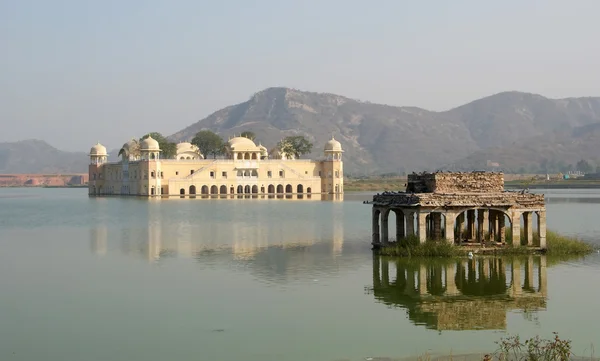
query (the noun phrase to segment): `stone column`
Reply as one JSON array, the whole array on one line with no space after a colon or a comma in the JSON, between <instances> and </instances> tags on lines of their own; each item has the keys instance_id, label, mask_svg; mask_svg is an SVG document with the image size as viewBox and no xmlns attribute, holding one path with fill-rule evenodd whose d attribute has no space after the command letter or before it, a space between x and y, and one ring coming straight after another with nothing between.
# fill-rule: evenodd
<instances>
[{"instance_id":1,"label":"stone column","mask_svg":"<svg viewBox=\"0 0 600 361\"><path fill-rule=\"evenodd\" d=\"M406 214L406 237L413 236L415 233L414 216L415 212L409 211Z\"/></svg>"},{"instance_id":2,"label":"stone column","mask_svg":"<svg viewBox=\"0 0 600 361\"><path fill-rule=\"evenodd\" d=\"M399 210L395 210L396 218L396 241L398 241L401 239L405 238L405 217L403 212Z\"/></svg>"},{"instance_id":3,"label":"stone column","mask_svg":"<svg viewBox=\"0 0 600 361\"><path fill-rule=\"evenodd\" d=\"M471 240L475 238L475 210L468 210L467 213L467 239Z\"/></svg>"},{"instance_id":4,"label":"stone column","mask_svg":"<svg viewBox=\"0 0 600 361\"><path fill-rule=\"evenodd\" d=\"M484 238L483 229L483 224L484 220L483 215L483 210L479 209L481 210L477 210L477 234L476 238L477 242L483 242Z\"/></svg>"},{"instance_id":5,"label":"stone column","mask_svg":"<svg viewBox=\"0 0 600 361\"><path fill-rule=\"evenodd\" d=\"M452 212L447 211L445 214L445 237L446 241L452 244L454 244L455 239L454 234L454 222L456 218L456 214Z\"/></svg>"},{"instance_id":6,"label":"stone column","mask_svg":"<svg viewBox=\"0 0 600 361\"><path fill-rule=\"evenodd\" d=\"M512 297L517 297L522 294L521 277L521 263L519 259L515 258L512 263L511 278L512 284L511 289L511 293Z\"/></svg>"},{"instance_id":7,"label":"stone column","mask_svg":"<svg viewBox=\"0 0 600 361\"><path fill-rule=\"evenodd\" d=\"M521 212L517 211L513 211L512 214L511 218L512 226L512 247L516 247L520 246L520 228L521 230L520 223L520 218Z\"/></svg>"},{"instance_id":8,"label":"stone column","mask_svg":"<svg viewBox=\"0 0 600 361\"><path fill-rule=\"evenodd\" d=\"M488 240L489 238L489 210L485 209L479 211L483 213L482 214L483 219L482 228L483 240Z\"/></svg>"},{"instance_id":9,"label":"stone column","mask_svg":"<svg viewBox=\"0 0 600 361\"><path fill-rule=\"evenodd\" d=\"M462 241L462 236L464 228L465 222L465 214L463 211L456 219L457 224L458 238L459 242Z\"/></svg>"},{"instance_id":10,"label":"stone column","mask_svg":"<svg viewBox=\"0 0 600 361\"><path fill-rule=\"evenodd\" d=\"M378 209L374 207L372 209L372 243L375 244L380 244L380 236L379 217L380 213Z\"/></svg>"},{"instance_id":11,"label":"stone column","mask_svg":"<svg viewBox=\"0 0 600 361\"><path fill-rule=\"evenodd\" d=\"M426 235L427 225L427 217L428 213L421 210L417 212L418 218L417 222L418 230L417 234L420 241L420 243L424 243L427 239L427 233Z\"/></svg>"},{"instance_id":12,"label":"stone column","mask_svg":"<svg viewBox=\"0 0 600 361\"><path fill-rule=\"evenodd\" d=\"M497 228L497 216L496 211L492 210L489 210L489 240L493 242L497 241L496 240Z\"/></svg>"},{"instance_id":13,"label":"stone column","mask_svg":"<svg viewBox=\"0 0 600 361\"><path fill-rule=\"evenodd\" d=\"M505 221L506 215L502 212L497 213L498 219L498 228L499 242L504 243L505 243L506 239L505 230Z\"/></svg>"},{"instance_id":14,"label":"stone column","mask_svg":"<svg viewBox=\"0 0 600 361\"><path fill-rule=\"evenodd\" d=\"M524 224L524 235L528 246L533 246L533 231L532 216L532 212L523 212Z\"/></svg>"},{"instance_id":15,"label":"stone column","mask_svg":"<svg viewBox=\"0 0 600 361\"><path fill-rule=\"evenodd\" d=\"M543 210L542 211L538 211L538 223L539 241L539 245L542 249L546 249L547 248L546 241L546 212L547 211Z\"/></svg>"},{"instance_id":16,"label":"stone column","mask_svg":"<svg viewBox=\"0 0 600 361\"><path fill-rule=\"evenodd\" d=\"M388 244L389 240L388 231L388 220L390 211L391 210L387 209L381 213L382 217L381 238L380 240L382 244Z\"/></svg>"},{"instance_id":17,"label":"stone column","mask_svg":"<svg viewBox=\"0 0 600 361\"><path fill-rule=\"evenodd\" d=\"M441 213L437 212L433 213L431 213L433 220L433 233L432 238L437 240L441 239Z\"/></svg>"}]
</instances>

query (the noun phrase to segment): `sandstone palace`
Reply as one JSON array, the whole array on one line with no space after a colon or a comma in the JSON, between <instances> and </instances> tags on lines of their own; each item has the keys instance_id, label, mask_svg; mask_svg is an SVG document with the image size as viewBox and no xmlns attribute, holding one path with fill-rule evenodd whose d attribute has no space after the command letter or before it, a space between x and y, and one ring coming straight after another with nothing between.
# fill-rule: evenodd
<instances>
[{"instance_id":1,"label":"sandstone palace","mask_svg":"<svg viewBox=\"0 0 600 361\"><path fill-rule=\"evenodd\" d=\"M201 195L281 195L339 194L343 193L343 175L342 148L340 143L332 137L324 146L324 158L319 160L290 159L276 150L268 152L267 148L244 137L234 137L227 142L227 155L219 159L206 159L193 144L185 142L177 144L177 150L175 159L162 159L159 144L155 139L149 137L139 142L139 155L129 152L130 142L123 145L118 162L107 162L107 148L100 144L93 146L90 152L89 181L89 196L114 195L126 195L150 197L164 197L171 196L195 197Z\"/></svg>"}]
</instances>

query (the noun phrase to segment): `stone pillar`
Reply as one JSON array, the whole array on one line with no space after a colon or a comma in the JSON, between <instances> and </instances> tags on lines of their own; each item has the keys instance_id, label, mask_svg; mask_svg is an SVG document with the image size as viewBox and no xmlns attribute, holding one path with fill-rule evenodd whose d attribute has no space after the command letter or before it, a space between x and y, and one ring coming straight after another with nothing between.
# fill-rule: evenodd
<instances>
[{"instance_id":1,"label":"stone pillar","mask_svg":"<svg viewBox=\"0 0 600 361\"><path fill-rule=\"evenodd\" d=\"M418 284L419 292L420 295L424 295L427 294L427 270L425 265L421 264L419 268L419 280Z\"/></svg>"},{"instance_id":2,"label":"stone pillar","mask_svg":"<svg viewBox=\"0 0 600 361\"><path fill-rule=\"evenodd\" d=\"M533 246L533 231L532 216L532 212L523 212L524 224L524 236L528 246Z\"/></svg>"},{"instance_id":3,"label":"stone pillar","mask_svg":"<svg viewBox=\"0 0 600 361\"><path fill-rule=\"evenodd\" d=\"M427 228L427 217L428 213L421 210L417 213L418 217L417 222L418 230L417 234L420 241L420 243L425 243L426 239L427 241L427 236L426 232Z\"/></svg>"},{"instance_id":4,"label":"stone pillar","mask_svg":"<svg viewBox=\"0 0 600 361\"><path fill-rule=\"evenodd\" d=\"M489 240L489 210L485 209L484 209L479 211L483 213L482 214L483 219L482 228L483 240Z\"/></svg>"},{"instance_id":5,"label":"stone pillar","mask_svg":"<svg viewBox=\"0 0 600 361\"><path fill-rule=\"evenodd\" d=\"M398 241L401 239L405 238L405 217L403 212L399 210L395 210L396 218L396 241Z\"/></svg>"},{"instance_id":6,"label":"stone pillar","mask_svg":"<svg viewBox=\"0 0 600 361\"><path fill-rule=\"evenodd\" d=\"M546 249L547 248L546 241L546 212L547 211L543 210L542 211L538 211L538 223L539 241L539 245L542 249Z\"/></svg>"},{"instance_id":7,"label":"stone pillar","mask_svg":"<svg viewBox=\"0 0 600 361\"><path fill-rule=\"evenodd\" d=\"M455 239L454 234L454 222L456 218L456 214L452 212L447 211L445 214L445 237L446 241L452 244L454 244Z\"/></svg>"},{"instance_id":8,"label":"stone pillar","mask_svg":"<svg viewBox=\"0 0 600 361\"><path fill-rule=\"evenodd\" d=\"M391 210L387 209L381 213L382 217L381 235L381 239L380 240L383 245L388 244L389 240L388 231L388 220L390 211Z\"/></svg>"},{"instance_id":9,"label":"stone pillar","mask_svg":"<svg viewBox=\"0 0 600 361\"><path fill-rule=\"evenodd\" d=\"M431 213L433 220L433 236L432 238L437 240L441 239L441 213L437 212L433 213Z\"/></svg>"},{"instance_id":10,"label":"stone pillar","mask_svg":"<svg viewBox=\"0 0 600 361\"><path fill-rule=\"evenodd\" d=\"M483 242L484 238L483 229L483 221L484 223L483 214L483 210L479 209L481 210L477 210L477 234L476 238L477 242Z\"/></svg>"},{"instance_id":11,"label":"stone pillar","mask_svg":"<svg viewBox=\"0 0 600 361\"><path fill-rule=\"evenodd\" d=\"M462 237L465 223L465 214L463 211L456 219L457 224L458 238L459 242L462 241Z\"/></svg>"},{"instance_id":12,"label":"stone pillar","mask_svg":"<svg viewBox=\"0 0 600 361\"><path fill-rule=\"evenodd\" d=\"M471 240L475 238L475 210L468 210L467 213L467 239Z\"/></svg>"},{"instance_id":13,"label":"stone pillar","mask_svg":"<svg viewBox=\"0 0 600 361\"><path fill-rule=\"evenodd\" d=\"M505 230L505 221L506 215L502 212L497 213L498 219L498 228L499 242L504 243L505 243L506 239Z\"/></svg>"},{"instance_id":14,"label":"stone pillar","mask_svg":"<svg viewBox=\"0 0 600 361\"><path fill-rule=\"evenodd\" d=\"M512 297L517 297L522 294L521 277L521 263L519 259L515 258L512 263L511 278L512 284L511 289L511 293Z\"/></svg>"},{"instance_id":15,"label":"stone pillar","mask_svg":"<svg viewBox=\"0 0 600 361\"><path fill-rule=\"evenodd\" d=\"M497 241L496 240L497 230L497 216L496 211L492 210L489 210L489 240L493 242Z\"/></svg>"},{"instance_id":16,"label":"stone pillar","mask_svg":"<svg viewBox=\"0 0 600 361\"><path fill-rule=\"evenodd\" d=\"M540 257L540 262L538 272L538 282L539 286L538 290L542 295L543 297L547 297L547 264L546 255L545 257L544 255Z\"/></svg>"},{"instance_id":17,"label":"stone pillar","mask_svg":"<svg viewBox=\"0 0 600 361\"><path fill-rule=\"evenodd\" d=\"M406 213L406 237L407 237L415 235L415 231L414 216L415 212L410 211Z\"/></svg>"},{"instance_id":18,"label":"stone pillar","mask_svg":"<svg viewBox=\"0 0 600 361\"><path fill-rule=\"evenodd\" d=\"M375 244L380 244L380 236L379 217L380 213L378 209L374 207L372 209L372 243Z\"/></svg>"},{"instance_id":19,"label":"stone pillar","mask_svg":"<svg viewBox=\"0 0 600 361\"><path fill-rule=\"evenodd\" d=\"M513 211L512 214L511 218L512 226L512 247L516 247L520 246L520 242L521 238L520 231L521 227L520 226L520 218L521 212L517 211Z\"/></svg>"}]
</instances>

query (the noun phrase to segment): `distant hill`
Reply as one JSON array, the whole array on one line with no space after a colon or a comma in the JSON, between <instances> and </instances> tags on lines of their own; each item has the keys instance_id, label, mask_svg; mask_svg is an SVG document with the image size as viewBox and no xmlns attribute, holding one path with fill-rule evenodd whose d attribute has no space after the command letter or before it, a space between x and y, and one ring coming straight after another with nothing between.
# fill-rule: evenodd
<instances>
[{"instance_id":1,"label":"distant hill","mask_svg":"<svg viewBox=\"0 0 600 361\"><path fill-rule=\"evenodd\" d=\"M34 173L38 174L42 173L57 174L64 173L87 173L87 168L89 163L89 159L85 152L69 152L58 150L42 140L24 140L16 142L8 142L0 143L0 174Z\"/></svg>"},{"instance_id":2,"label":"distant hill","mask_svg":"<svg viewBox=\"0 0 600 361\"><path fill-rule=\"evenodd\" d=\"M600 165L600 98L582 98L550 99L539 95L514 91L495 94L443 112L434 112L414 107L398 107L364 102L333 94L308 92L279 87L266 89L255 94L247 101L224 108L170 136L173 141L190 141L199 130L210 129L227 138L248 130L258 135L256 141L270 148L285 136L299 134L307 136L314 144L314 152L307 157L322 156L322 147L333 134L344 146L345 173L353 175L361 175L443 169L469 170L476 169L501 169L507 172L545 170L557 170L585 159L595 168ZM88 159L85 153L62 152L41 141L30 140L14 143L0 143L0 173L86 172ZM117 160L118 150L109 151L109 160Z\"/></svg>"},{"instance_id":3,"label":"distant hill","mask_svg":"<svg viewBox=\"0 0 600 361\"><path fill-rule=\"evenodd\" d=\"M573 138L580 127L600 122L600 98L587 98L549 99L539 95L519 92L504 92L483 98L444 112L435 112L413 107L397 107L362 102L337 95L307 92L284 88L269 88L255 94L248 101L222 109L174 134L170 138L178 141L189 140L200 130L209 129L228 137L246 130L257 133L257 139L269 148L284 136L298 134L306 135L316 144L312 157L320 155L322 145L333 134L341 141L345 151L345 168L348 173L359 174L430 170L446 167L465 169L471 166L481 170L489 162L498 162L503 169L516 170L526 164L530 166L540 161L539 151L531 148L532 141L539 139L537 147L547 147L549 136L560 133L562 142L579 144ZM556 152L557 161L569 162L580 157L587 157L590 152L571 145L568 155Z\"/></svg>"}]
</instances>

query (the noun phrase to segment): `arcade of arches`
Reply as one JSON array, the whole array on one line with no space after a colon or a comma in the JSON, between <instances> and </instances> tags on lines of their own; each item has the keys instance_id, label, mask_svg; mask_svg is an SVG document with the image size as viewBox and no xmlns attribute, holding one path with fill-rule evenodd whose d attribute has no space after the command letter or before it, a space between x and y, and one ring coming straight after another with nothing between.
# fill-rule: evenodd
<instances>
[{"instance_id":1,"label":"arcade of arches","mask_svg":"<svg viewBox=\"0 0 600 361\"><path fill-rule=\"evenodd\" d=\"M283 185L281 184L277 185L269 184L266 188L264 185L259 187L260 186L256 185L239 185L236 187L230 187L229 191L226 185L219 186L215 185L210 186L204 185L197 187L194 185L189 186L188 189L184 188L179 189L180 196L201 194L202 195L221 195L244 194L312 194L312 188L299 184L294 188L291 184Z\"/></svg>"},{"instance_id":2,"label":"arcade of arches","mask_svg":"<svg viewBox=\"0 0 600 361\"><path fill-rule=\"evenodd\" d=\"M480 243L495 242L505 244L510 239L513 246L524 245L546 249L546 208L543 194L531 194L525 191L515 192L505 191L503 174L482 172L460 173L437 172L408 175L407 192L386 192L373 196L372 207L372 242L375 247L388 243L390 239L389 232L390 214L395 218L395 240L416 236L422 244L428 239L443 239L451 243L475 242Z\"/></svg>"}]
</instances>

